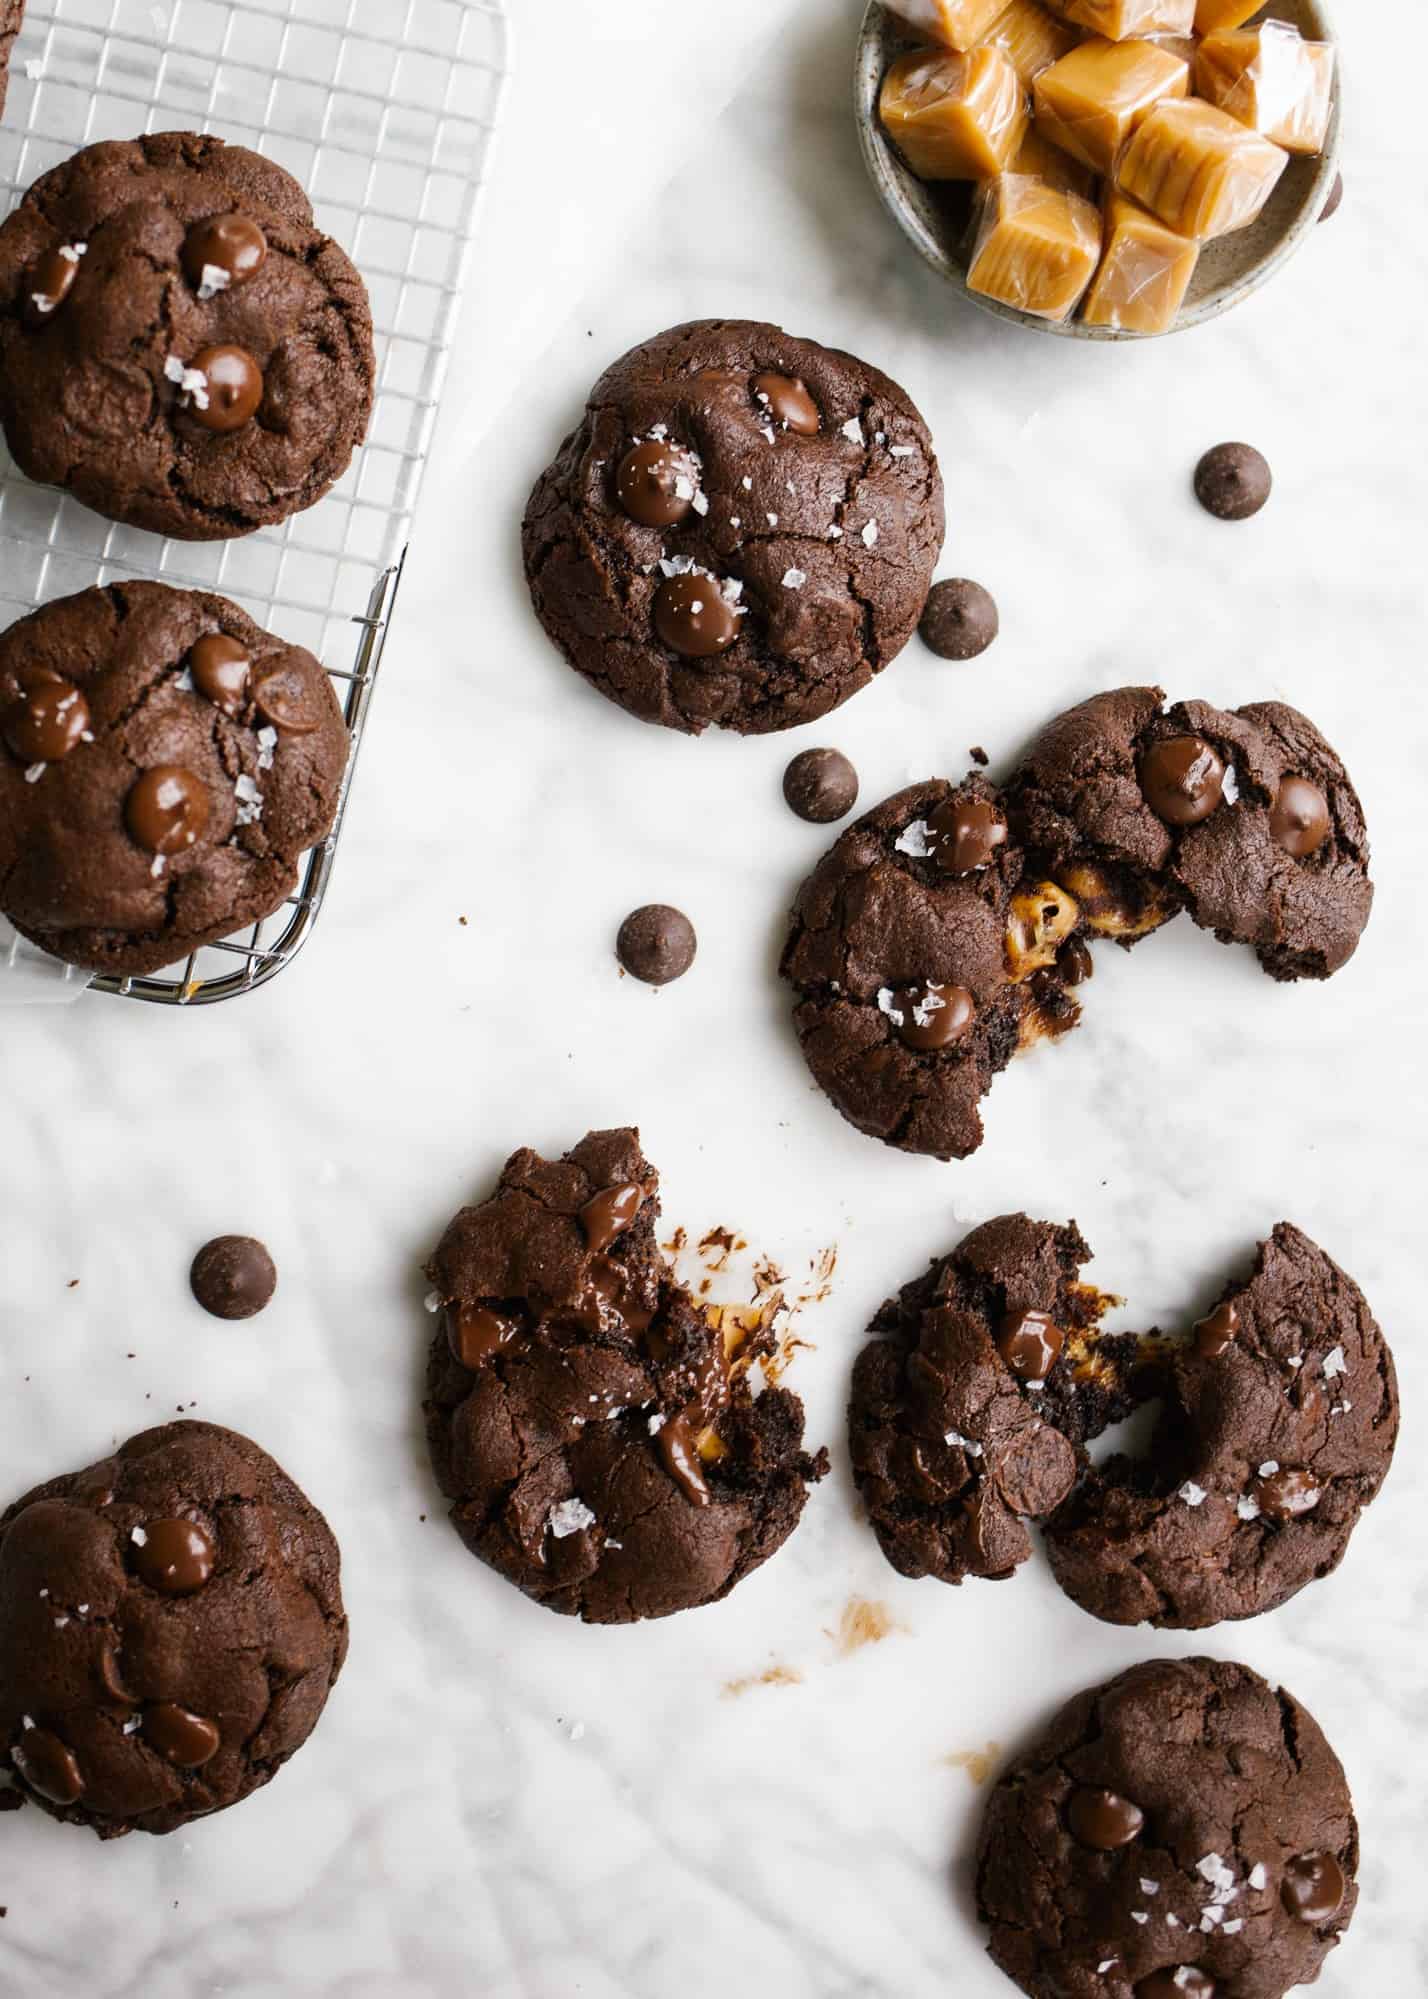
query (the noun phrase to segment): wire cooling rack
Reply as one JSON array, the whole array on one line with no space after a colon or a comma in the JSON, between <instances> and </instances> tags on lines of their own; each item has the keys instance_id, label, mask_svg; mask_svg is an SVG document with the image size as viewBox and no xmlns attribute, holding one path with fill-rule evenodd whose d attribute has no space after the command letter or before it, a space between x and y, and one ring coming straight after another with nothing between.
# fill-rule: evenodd
<instances>
[{"instance_id":1,"label":"wire cooling rack","mask_svg":"<svg viewBox=\"0 0 1428 1999\"><path fill-rule=\"evenodd\" d=\"M205 130L258 151L288 169L311 193L319 225L351 254L370 288L376 332L378 393L369 438L341 483L318 506L278 527L221 545L174 542L106 522L65 495L26 482L0 445L0 625L50 600L102 582L140 577L224 593L282 638L308 648L325 663L342 697L352 745L332 836L306 858L298 891L273 918L195 954L172 974L143 978L88 977L35 951L0 922L0 997L57 997L83 989L171 1005L211 1004L257 987L288 964L312 931L330 879L447 366L478 202L507 67L505 0L31 0L13 53L8 107L0 129L0 190L5 212L37 177L86 144L162 130Z\"/></svg>"}]
</instances>

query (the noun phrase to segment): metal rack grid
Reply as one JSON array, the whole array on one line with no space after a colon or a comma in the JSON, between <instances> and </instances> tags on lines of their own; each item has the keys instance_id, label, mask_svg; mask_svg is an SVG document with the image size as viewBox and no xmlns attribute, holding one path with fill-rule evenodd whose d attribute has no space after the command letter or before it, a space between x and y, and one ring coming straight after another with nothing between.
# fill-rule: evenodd
<instances>
[{"instance_id":1,"label":"metal rack grid","mask_svg":"<svg viewBox=\"0 0 1428 1999\"><path fill-rule=\"evenodd\" d=\"M368 440L339 485L316 507L275 528L224 544L177 543L103 521L67 496L26 482L0 445L0 625L62 595L113 580L144 577L229 595L265 627L323 659L342 697L352 745L332 836L306 857L298 891L273 918L193 956L170 976L89 978L37 953L0 923L0 1003L7 977L49 975L55 984L172 1005L212 1004L262 984L290 962L313 928L329 883L445 376L484 173L507 68L505 0L31 0L12 58L10 100L0 131L0 191L5 211L38 176L90 142L176 128L215 132L284 165L311 193L319 225L351 253L372 294L378 392Z\"/></svg>"}]
</instances>

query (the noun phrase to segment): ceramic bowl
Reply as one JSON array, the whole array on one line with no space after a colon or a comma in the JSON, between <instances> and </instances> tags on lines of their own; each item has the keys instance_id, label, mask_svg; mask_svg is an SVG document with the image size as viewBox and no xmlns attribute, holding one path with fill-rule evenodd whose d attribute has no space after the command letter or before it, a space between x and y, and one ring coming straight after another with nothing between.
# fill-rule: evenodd
<instances>
[{"instance_id":1,"label":"ceramic bowl","mask_svg":"<svg viewBox=\"0 0 1428 1999\"><path fill-rule=\"evenodd\" d=\"M871 0L860 32L855 69L855 110L865 162L886 207L925 260L973 303L991 313L1043 333L1103 341L1157 337L1084 324L1075 318L1057 324L969 291L966 284L971 196L970 183L925 184L914 176L881 127L877 114L879 87L892 58L916 42L878 0ZM1332 187L1339 156L1341 80L1336 77L1334 104L1325 151L1320 157L1293 157L1263 212L1253 225L1206 244L1173 332L1199 325L1227 311L1265 282L1292 254L1316 223ZM1327 9L1317 0L1274 0L1257 19L1277 18L1295 25L1307 39L1334 40Z\"/></svg>"}]
</instances>

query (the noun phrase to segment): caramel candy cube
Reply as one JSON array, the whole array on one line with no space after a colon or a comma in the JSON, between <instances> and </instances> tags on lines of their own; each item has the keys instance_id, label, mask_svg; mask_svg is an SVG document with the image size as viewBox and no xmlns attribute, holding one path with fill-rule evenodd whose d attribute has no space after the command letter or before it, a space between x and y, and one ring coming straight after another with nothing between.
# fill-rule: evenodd
<instances>
[{"instance_id":1,"label":"caramel candy cube","mask_svg":"<svg viewBox=\"0 0 1428 1999\"><path fill-rule=\"evenodd\" d=\"M1036 0L1012 0L981 39L1003 49L1024 84L1029 88L1038 74L1065 55L1077 42L1077 32Z\"/></svg>"},{"instance_id":2,"label":"caramel candy cube","mask_svg":"<svg viewBox=\"0 0 1428 1999\"><path fill-rule=\"evenodd\" d=\"M1006 4L1006 0L890 0L890 8L913 32L942 47L965 52L981 41Z\"/></svg>"},{"instance_id":3,"label":"caramel candy cube","mask_svg":"<svg viewBox=\"0 0 1428 1999\"><path fill-rule=\"evenodd\" d=\"M1335 52L1333 44L1304 41L1292 26L1271 21L1256 29L1218 32L1201 42L1195 65L1196 89L1201 96L1293 154L1317 154L1323 150L1332 108Z\"/></svg>"},{"instance_id":4,"label":"caramel candy cube","mask_svg":"<svg viewBox=\"0 0 1428 1999\"><path fill-rule=\"evenodd\" d=\"M1194 27L1195 0L1047 0L1053 9L1066 20L1109 39L1116 40L1160 34L1189 34Z\"/></svg>"},{"instance_id":5,"label":"caramel candy cube","mask_svg":"<svg viewBox=\"0 0 1428 1999\"><path fill-rule=\"evenodd\" d=\"M1035 117L1041 133L1099 174L1109 174L1125 140L1155 105L1167 96L1185 97L1189 89L1189 67L1184 61L1146 40L1116 42L1094 37L1078 46L1036 79L1034 86Z\"/></svg>"},{"instance_id":6,"label":"caramel candy cube","mask_svg":"<svg viewBox=\"0 0 1428 1999\"><path fill-rule=\"evenodd\" d=\"M1089 169L1046 137L1033 122L1027 126L1021 144L1008 169L1013 175L1037 177L1055 188L1091 199L1095 186L1095 177Z\"/></svg>"},{"instance_id":7,"label":"caramel candy cube","mask_svg":"<svg viewBox=\"0 0 1428 1999\"><path fill-rule=\"evenodd\" d=\"M1288 153L1216 107L1193 97L1160 102L1136 129L1117 165L1116 180L1119 189L1146 207L1176 233L1204 240L1221 236L1255 220L1288 164Z\"/></svg>"},{"instance_id":8,"label":"caramel candy cube","mask_svg":"<svg viewBox=\"0 0 1428 1999\"><path fill-rule=\"evenodd\" d=\"M970 290L1040 317L1059 322L1070 315L1093 277L1100 252L1101 224L1093 203L1031 177L1007 174L988 182L967 282Z\"/></svg>"},{"instance_id":9,"label":"caramel candy cube","mask_svg":"<svg viewBox=\"0 0 1428 1999\"><path fill-rule=\"evenodd\" d=\"M1239 28L1258 11L1264 0L1196 0L1194 23L1195 33L1204 36L1221 30Z\"/></svg>"},{"instance_id":10,"label":"caramel candy cube","mask_svg":"<svg viewBox=\"0 0 1428 1999\"><path fill-rule=\"evenodd\" d=\"M1200 247L1197 241L1178 235L1116 189L1110 189L1103 202L1104 247L1101 264L1086 299L1081 318L1088 324L1143 334L1161 334L1173 326L1199 259Z\"/></svg>"},{"instance_id":11,"label":"caramel candy cube","mask_svg":"<svg viewBox=\"0 0 1428 1999\"><path fill-rule=\"evenodd\" d=\"M915 51L896 60L883 81L879 109L883 125L915 174L928 181L989 178L1003 173L1020 143L1028 116L1024 90L1006 54L990 44L964 54L942 50Z\"/></svg>"}]
</instances>

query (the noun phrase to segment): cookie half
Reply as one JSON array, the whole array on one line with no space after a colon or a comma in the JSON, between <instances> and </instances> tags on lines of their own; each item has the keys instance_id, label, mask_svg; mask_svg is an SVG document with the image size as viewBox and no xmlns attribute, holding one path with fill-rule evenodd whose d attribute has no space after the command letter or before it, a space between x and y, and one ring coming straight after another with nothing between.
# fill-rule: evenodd
<instances>
[{"instance_id":1,"label":"cookie half","mask_svg":"<svg viewBox=\"0 0 1428 1999\"><path fill-rule=\"evenodd\" d=\"M1143 1664L1069 1701L1034 1744L1007 1767L988 1800L977 1858L977 1900L993 1959L1030 1999L1275 1999L1315 1978L1354 1914L1359 1836L1344 1772L1316 1722L1293 1697L1239 1664L1192 1658Z\"/></svg>"},{"instance_id":2,"label":"cookie half","mask_svg":"<svg viewBox=\"0 0 1428 1999\"><path fill-rule=\"evenodd\" d=\"M524 1149L508 1160L495 1194L455 1216L427 1268L440 1321L429 1356L426 1416L432 1463L458 1532L471 1551L541 1604L591 1622L622 1624L719 1600L779 1548L799 1521L809 1485L827 1472L827 1455L804 1453L802 1402L782 1386L752 1394L748 1367L767 1350L756 1337L735 1347L674 1278L657 1245L658 1179L631 1129L591 1133L557 1163Z\"/></svg>"},{"instance_id":3,"label":"cookie half","mask_svg":"<svg viewBox=\"0 0 1428 1999\"><path fill-rule=\"evenodd\" d=\"M896 656L917 627L944 532L942 486L926 425L907 395L883 373L854 357L757 322L713 320L681 325L637 346L608 369L591 392L585 415L531 493L522 530L525 568L537 616L572 666L599 691L638 718L697 735L712 724L759 734L810 722L848 699Z\"/></svg>"},{"instance_id":4,"label":"cookie half","mask_svg":"<svg viewBox=\"0 0 1428 1999\"><path fill-rule=\"evenodd\" d=\"M293 892L301 855L328 836L349 756L347 731L330 681L312 655L264 632L239 608L222 597L146 583L113 584L51 603L0 635L0 909L23 935L67 962L116 975L136 975L160 969L271 914Z\"/></svg>"},{"instance_id":5,"label":"cookie half","mask_svg":"<svg viewBox=\"0 0 1428 1999\"><path fill-rule=\"evenodd\" d=\"M183 540L228 540L311 507L341 477L368 427L375 377L371 314L364 284L346 254L316 227L308 197L288 172L249 150L193 133L166 133L90 146L39 179L0 229L0 422L17 463L30 478L64 489L109 519Z\"/></svg>"},{"instance_id":6,"label":"cookie half","mask_svg":"<svg viewBox=\"0 0 1428 1999\"><path fill-rule=\"evenodd\" d=\"M275 1462L248 1438L210 1424L184 1420L141 1434L95 1465L37 1487L0 1516L0 1739L16 1786L0 1798L37 1804L52 1816L112 1839L133 1830L165 1834L241 1801L270 1780L312 1733L344 1661L348 1638L337 1545L322 1515Z\"/></svg>"}]
</instances>

